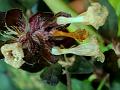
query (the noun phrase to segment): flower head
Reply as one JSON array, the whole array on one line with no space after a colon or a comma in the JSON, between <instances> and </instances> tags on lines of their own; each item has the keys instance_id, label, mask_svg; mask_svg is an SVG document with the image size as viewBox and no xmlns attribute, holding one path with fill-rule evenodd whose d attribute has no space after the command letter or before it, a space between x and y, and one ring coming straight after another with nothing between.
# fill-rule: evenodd
<instances>
[{"instance_id":1,"label":"flower head","mask_svg":"<svg viewBox=\"0 0 120 90\"><path fill-rule=\"evenodd\" d=\"M78 46L66 49L67 48L63 49L62 49L58 47L53 47L51 51L52 54L56 55L69 54L73 54L83 56L89 56L100 57L102 57L98 59L102 59L99 61L103 62L104 60L104 54L103 56L99 49L99 46L96 39L93 39L87 43L85 43L78 45Z\"/></svg>"},{"instance_id":2,"label":"flower head","mask_svg":"<svg viewBox=\"0 0 120 90\"><path fill-rule=\"evenodd\" d=\"M65 25L63 24L74 23L82 23L86 25L91 25L97 29L101 26L103 26L106 20L108 15L108 11L106 7L101 5L98 3L91 3L91 6L89 6L87 11L83 13L78 16L74 17L64 17L62 16L57 18L57 22L58 24L62 24Z\"/></svg>"},{"instance_id":3,"label":"flower head","mask_svg":"<svg viewBox=\"0 0 120 90\"><path fill-rule=\"evenodd\" d=\"M22 45L19 43L13 43L11 44L6 44L1 47L1 51L5 58L5 62L16 68L20 68L20 66L23 66L21 65L26 62L23 60L24 56L24 51L23 53Z\"/></svg>"},{"instance_id":4,"label":"flower head","mask_svg":"<svg viewBox=\"0 0 120 90\"><path fill-rule=\"evenodd\" d=\"M29 24L28 22L23 15L21 10L17 9L13 9L6 12L0 12L1 17L0 20L1 21L0 24L0 36L3 38L0 40L6 41L4 42L9 41L8 44L6 44L1 47L1 51L5 58L5 62L6 62L14 67L19 68L21 68L25 70L31 71L33 72L32 68L36 68L37 69L33 71L38 71L42 69L43 67L47 66L51 63L56 63L58 59L56 56L52 55L50 51L52 47L54 44L54 40L52 40L52 35L51 37L50 31L51 31L57 28L62 28L67 26L69 25L58 25L56 22L56 18L59 16L70 16L69 14L63 13L59 13L55 15L52 13L38 13L29 18ZM30 69L27 68L29 67ZM19 46L21 47L18 47Z\"/></svg>"}]
</instances>

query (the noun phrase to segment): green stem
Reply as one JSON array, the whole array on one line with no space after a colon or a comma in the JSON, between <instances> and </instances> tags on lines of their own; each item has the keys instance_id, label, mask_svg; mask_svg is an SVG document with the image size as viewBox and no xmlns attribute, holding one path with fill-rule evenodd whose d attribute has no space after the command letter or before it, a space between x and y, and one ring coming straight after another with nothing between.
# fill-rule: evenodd
<instances>
[{"instance_id":1,"label":"green stem","mask_svg":"<svg viewBox=\"0 0 120 90\"><path fill-rule=\"evenodd\" d=\"M94 74L93 74L88 77L88 81L92 83L93 80L97 79L97 76Z\"/></svg>"},{"instance_id":2,"label":"green stem","mask_svg":"<svg viewBox=\"0 0 120 90\"><path fill-rule=\"evenodd\" d=\"M74 11L62 0L44 0L44 1L48 6L55 14L59 12L65 12L71 14L73 16L77 16L78 14Z\"/></svg>"},{"instance_id":3,"label":"green stem","mask_svg":"<svg viewBox=\"0 0 120 90\"><path fill-rule=\"evenodd\" d=\"M102 90L102 88L109 77L109 74L107 74L103 79L97 89L98 90Z\"/></svg>"},{"instance_id":4,"label":"green stem","mask_svg":"<svg viewBox=\"0 0 120 90\"><path fill-rule=\"evenodd\" d=\"M68 71L68 70L67 66L65 69L66 73L67 85L67 90L72 90L71 81L71 75Z\"/></svg>"}]
</instances>

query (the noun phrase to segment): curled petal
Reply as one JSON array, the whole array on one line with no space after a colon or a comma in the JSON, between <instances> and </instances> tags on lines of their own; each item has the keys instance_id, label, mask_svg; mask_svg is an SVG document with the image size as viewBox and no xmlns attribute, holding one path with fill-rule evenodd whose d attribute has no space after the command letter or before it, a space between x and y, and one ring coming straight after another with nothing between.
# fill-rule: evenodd
<instances>
[{"instance_id":1,"label":"curled petal","mask_svg":"<svg viewBox=\"0 0 120 90\"><path fill-rule=\"evenodd\" d=\"M83 21L84 22L89 25L91 25L97 29L101 26L103 26L104 25L108 15L108 11L106 7L101 5L98 3L92 3L90 7L89 7L87 11L79 15L82 16L85 18Z\"/></svg>"},{"instance_id":2,"label":"curled petal","mask_svg":"<svg viewBox=\"0 0 120 90\"><path fill-rule=\"evenodd\" d=\"M1 47L1 51L5 58L5 62L8 64L9 64L14 67L16 68L20 68L21 65L22 67L22 64L26 61L23 60L24 56L23 49L22 50L22 45L19 43L13 43L11 44L6 44Z\"/></svg>"},{"instance_id":3,"label":"curled petal","mask_svg":"<svg viewBox=\"0 0 120 90\"><path fill-rule=\"evenodd\" d=\"M85 40L88 36L88 32L85 30L78 30L75 32L66 32L55 30L50 32L52 33L51 34L56 37L64 37L62 36L67 37L69 37L79 41L81 41Z\"/></svg>"}]
</instances>

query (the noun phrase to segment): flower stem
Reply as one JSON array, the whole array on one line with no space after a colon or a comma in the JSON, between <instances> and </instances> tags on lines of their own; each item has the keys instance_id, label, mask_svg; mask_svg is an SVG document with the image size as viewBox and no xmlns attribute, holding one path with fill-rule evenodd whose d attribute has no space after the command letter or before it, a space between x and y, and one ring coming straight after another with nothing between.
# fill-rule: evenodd
<instances>
[{"instance_id":1,"label":"flower stem","mask_svg":"<svg viewBox=\"0 0 120 90\"><path fill-rule=\"evenodd\" d=\"M102 90L103 87L109 77L109 74L107 74L103 79L97 89L98 90Z\"/></svg>"},{"instance_id":2,"label":"flower stem","mask_svg":"<svg viewBox=\"0 0 120 90\"><path fill-rule=\"evenodd\" d=\"M72 90L71 79L71 75L69 71L68 70L69 66L66 66L65 69L67 82L67 90ZM64 53L64 58L66 62L69 62L65 54Z\"/></svg>"},{"instance_id":3,"label":"flower stem","mask_svg":"<svg viewBox=\"0 0 120 90\"><path fill-rule=\"evenodd\" d=\"M66 73L67 85L67 90L72 90L71 81L71 76L69 72L68 73L68 68L66 67L65 69Z\"/></svg>"}]
</instances>

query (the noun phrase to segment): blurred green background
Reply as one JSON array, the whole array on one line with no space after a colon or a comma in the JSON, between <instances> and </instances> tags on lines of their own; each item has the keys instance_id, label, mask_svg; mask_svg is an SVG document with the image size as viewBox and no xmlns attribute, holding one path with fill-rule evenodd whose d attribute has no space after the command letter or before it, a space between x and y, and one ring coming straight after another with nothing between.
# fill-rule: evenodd
<instances>
[{"instance_id":1,"label":"blurred green background","mask_svg":"<svg viewBox=\"0 0 120 90\"><path fill-rule=\"evenodd\" d=\"M47 84L43 81L40 78L40 72L38 73L29 73L22 70L20 70L13 68L1 60L0 63L0 90L66 90L66 86L64 85L60 82L59 83L57 86L51 86ZM33 13L35 13L39 11L50 11L49 9L42 0L0 0L0 11L6 11L13 8L19 8L23 10L25 13L28 10L32 10ZM72 84L73 90L93 90L93 89L90 83L87 79L82 81L76 79L72 79ZM117 16L118 16L120 22L120 1L120 0L109 0L111 4L114 8L116 11ZM111 90L120 90L120 83L116 82L115 81L114 86ZM120 29L118 34L119 36L120 34ZM64 0L67 2L70 0ZM120 23L119 24L119 30L120 28Z\"/></svg>"}]
</instances>

